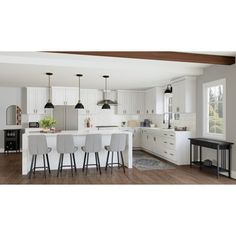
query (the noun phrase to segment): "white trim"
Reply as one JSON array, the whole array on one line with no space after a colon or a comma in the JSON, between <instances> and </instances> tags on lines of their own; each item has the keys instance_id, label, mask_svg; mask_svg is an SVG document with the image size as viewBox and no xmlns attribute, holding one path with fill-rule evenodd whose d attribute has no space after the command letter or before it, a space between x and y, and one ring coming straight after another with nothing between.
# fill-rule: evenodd
<instances>
[{"instance_id":1,"label":"white trim","mask_svg":"<svg viewBox=\"0 0 236 236\"><path fill-rule=\"evenodd\" d=\"M220 79L211 82L203 83L202 92L203 90L203 128L202 133L203 137L210 138L225 140L226 140L226 79ZM208 132L207 131L208 110L207 109L208 100L206 92L209 87L213 87L218 85L221 84L223 85L223 108L224 126L224 133L222 134L211 134Z\"/></svg>"}]
</instances>

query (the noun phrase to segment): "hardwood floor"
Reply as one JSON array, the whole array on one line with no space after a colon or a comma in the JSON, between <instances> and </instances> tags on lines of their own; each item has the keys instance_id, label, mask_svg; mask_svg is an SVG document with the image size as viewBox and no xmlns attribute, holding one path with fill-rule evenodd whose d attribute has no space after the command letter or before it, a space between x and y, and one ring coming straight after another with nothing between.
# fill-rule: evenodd
<instances>
[{"instance_id":1,"label":"hardwood floor","mask_svg":"<svg viewBox=\"0 0 236 236\"><path fill-rule=\"evenodd\" d=\"M63 171L62 176L58 178L56 176L56 171L52 171L51 176L48 175L46 179L44 179L43 172L37 172L30 181L27 176L21 176L21 154L0 154L0 184L236 184L236 180L231 179L221 176L218 180L215 175L202 171L195 167L191 168L188 166L178 166L174 169L164 170L149 170L141 171L135 168L131 169L126 169L126 173L124 175L122 168L120 169L114 168L112 176L110 171L105 172L103 168L101 177L94 169L90 169L86 177L82 172L80 168L76 176L72 177L70 170Z\"/></svg>"}]
</instances>

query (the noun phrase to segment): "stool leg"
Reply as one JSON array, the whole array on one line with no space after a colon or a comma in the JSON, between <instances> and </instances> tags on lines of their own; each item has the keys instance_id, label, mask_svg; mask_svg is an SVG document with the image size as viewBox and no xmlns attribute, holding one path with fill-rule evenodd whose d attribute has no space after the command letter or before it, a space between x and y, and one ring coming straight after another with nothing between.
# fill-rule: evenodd
<instances>
[{"instance_id":1,"label":"stool leg","mask_svg":"<svg viewBox=\"0 0 236 236\"><path fill-rule=\"evenodd\" d=\"M95 156L96 168L97 172L98 170L98 163L96 151L94 154Z\"/></svg>"},{"instance_id":2,"label":"stool leg","mask_svg":"<svg viewBox=\"0 0 236 236\"><path fill-rule=\"evenodd\" d=\"M82 171L84 172L86 160L87 155L85 151L84 158Z\"/></svg>"},{"instance_id":3,"label":"stool leg","mask_svg":"<svg viewBox=\"0 0 236 236\"><path fill-rule=\"evenodd\" d=\"M99 155L100 154L96 153L97 157L98 166L100 174L101 176L101 169L100 162Z\"/></svg>"},{"instance_id":4,"label":"stool leg","mask_svg":"<svg viewBox=\"0 0 236 236\"><path fill-rule=\"evenodd\" d=\"M111 167L111 175L113 171L113 160L114 152L112 152L112 156Z\"/></svg>"},{"instance_id":5,"label":"stool leg","mask_svg":"<svg viewBox=\"0 0 236 236\"><path fill-rule=\"evenodd\" d=\"M48 154L46 154L47 165L48 167L49 173L51 173L49 161Z\"/></svg>"},{"instance_id":6,"label":"stool leg","mask_svg":"<svg viewBox=\"0 0 236 236\"><path fill-rule=\"evenodd\" d=\"M108 151L106 163L105 169L106 171L108 166L109 156L110 152Z\"/></svg>"},{"instance_id":7,"label":"stool leg","mask_svg":"<svg viewBox=\"0 0 236 236\"><path fill-rule=\"evenodd\" d=\"M31 166L30 168L29 179L31 179L32 172L33 166L34 161L35 157L36 156L32 155Z\"/></svg>"},{"instance_id":8,"label":"stool leg","mask_svg":"<svg viewBox=\"0 0 236 236\"><path fill-rule=\"evenodd\" d=\"M124 173L125 173L125 167L124 163L123 154L124 153L120 152L121 155L122 165Z\"/></svg>"},{"instance_id":9,"label":"stool leg","mask_svg":"<svg viewBox=\"0 0 236 236\"><path fill-rule=\"evenodd\" d=\"M117 153L117 158L118 168L120 168L119 153L118 151Z\"/></svg>"},{"instance_id":10,"label":"stool leg","mask_svg":"<svg viewBox=\"0 0 236 236\"><path fill-rule=\"evenodd\" d=\"M89 153L87 153L87 157L86 170L86 176L88 171L89 157Z\"/></svg>"},{"instance_id":11,"label":"stool leg","mask_svg":"<svg viewBox=\"0 0 236 236\"><path fill-rule=\"evenodd\" d=\"M71 170L72 178L73 176L73 167L72 158L72 154L70 154L70 158Z\"/></svg>"},{"instance_id":12,"label":"stool leg","mask_svg":"<svg viewBox=\"0 0 236 236\"><path fill-rule=\"evenodd\" d=\"M58 178L59 174L61 166L61 162L62 154L60 154L60 156L58 166L57 176Z\"/></svg>"},{"instance_id":13,"label":"stool leg","mask_svg":"<svg viewBox=\"0 0 236 236\"><path fill-rule=\"evenodd\" d=\"M36 164L37 156L38 155L35 155L34 162L34 166L33 170L34 168L33 174L35 175Z\"/></svg>"},{"instance_id":14,"label":"stool leg","mask_svg":"<svg viewBox=\"0 0 236 236\"><path fill-rule=\"evenodd\" d=\"M46 168L45 159L45 155L43 155L43 159L44 171L44 176L46 179Z\"/></svg>"},{"instance_id":15,"label":"stool leg","mask_svg":"<svg viewBox=\"0 0 236 236\"><path fill-rule=\"evenodd\" d=\"M72 154L74 163L74 168L75 172L77 172L77 168L75 158L75 154L74 153Z\"/></svg>"},{"instance_id":16,"label":"stool leg","mask_svg":"<svg viewBox=\"0 0 236 236\"><path fill-rule=\"evenodd\" d=\"M62 172L63 167L64 155L65 154L60 154L62 155L61 160L60 172Z\"/></svg>"}]
</instances>

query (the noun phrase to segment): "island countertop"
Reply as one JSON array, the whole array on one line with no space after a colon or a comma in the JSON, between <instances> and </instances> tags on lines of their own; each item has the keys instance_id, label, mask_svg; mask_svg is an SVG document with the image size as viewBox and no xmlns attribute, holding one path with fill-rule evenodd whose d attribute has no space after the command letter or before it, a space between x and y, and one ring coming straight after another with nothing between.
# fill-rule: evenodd
<instances>
[{"instance_id":1,"label":"island countertop","mask_svg":"<svg viewBox=\"0 0 236 236\"><path fill-rule=\"evenodd\" d=\"M81 149L85 142L86 135L91 134L102 134L102 145L103 149L99 152L101 167L104 167L106 163L107 152L104 148L104 146L109 145L111 139L111 135L116 133L125 134L127 135L126 143L126 148L124 152L123 151L125 164L128 168L132 168L132 157L133 159L132 151L133 143L132 145L133 139L132 132L119 130L82 130L68 131L64 131L53 133L46 133L40 132L40 129L36 129L32 130L28 129L23 135L22 146L22 174L24 175L28 174L32 157L30 156L28 148L28 139L29 135L45 135L47 140L48 146L52 148L52 150L49 154L49 158L50 166L52 170L56 170L58 166L59 159L59 155L57 152L56 143L56 139L57 135L63 135L70 134L74 136L74 144L78 147L78 151L75 153L76 159L77 168L82 168L83 163L84 153ZM37 160L37 165L41 167L43 162L41 155ZM69 164L69 155L65 155L65 165ZM91 156L91 162L93 162L93 153ZM116 155L113 156L116 158ZM116 162L116 159L113 161Z\"/></svg>"}]
</instances>

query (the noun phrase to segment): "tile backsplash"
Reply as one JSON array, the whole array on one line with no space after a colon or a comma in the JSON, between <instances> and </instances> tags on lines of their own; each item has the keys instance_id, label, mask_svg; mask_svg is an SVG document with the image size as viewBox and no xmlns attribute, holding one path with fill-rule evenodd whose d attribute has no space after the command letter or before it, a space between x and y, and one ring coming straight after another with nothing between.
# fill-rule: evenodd
<instances>
[{"instance_id":1,"label":"tile backsplash","mask_svg":"<svg viewBox=\"0 0 236 236\"><path fill-rule=\"evenodd\" d=\"M172 120L171 122L171 126L173 127L175 126L182 127L186 126L188 131L189 130L192 131L194 134L196 131L196 113L183 113L182 115L181 113L178 120ZM142 115L140 118L142 119L140 120L149 119L158 127L163 128L167 128L168 124L168 122L163 123L163 115Z\"/></svg>"}]
</instances>

